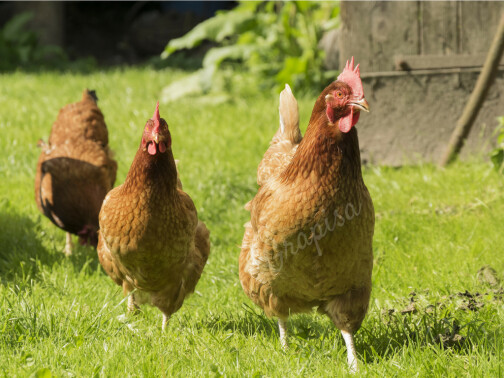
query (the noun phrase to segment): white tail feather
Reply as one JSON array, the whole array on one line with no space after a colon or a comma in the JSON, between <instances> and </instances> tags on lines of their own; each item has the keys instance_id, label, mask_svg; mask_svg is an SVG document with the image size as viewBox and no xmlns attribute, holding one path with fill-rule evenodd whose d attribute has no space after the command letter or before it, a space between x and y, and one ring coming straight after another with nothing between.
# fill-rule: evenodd
<instances>
[{"instance_id":1,"label":"white tail feather","mask_svg":"<svg viewBox=\"0 0 504 378\"><path fill-rule=\"evenodd\" d=\"M296 100L289 85L287 83L284 90L280 93L279 104L279 113L281 137L297 143L301 140L301 135L299 129L299 116L298 105Z\"/></svg>"}]
</instances>

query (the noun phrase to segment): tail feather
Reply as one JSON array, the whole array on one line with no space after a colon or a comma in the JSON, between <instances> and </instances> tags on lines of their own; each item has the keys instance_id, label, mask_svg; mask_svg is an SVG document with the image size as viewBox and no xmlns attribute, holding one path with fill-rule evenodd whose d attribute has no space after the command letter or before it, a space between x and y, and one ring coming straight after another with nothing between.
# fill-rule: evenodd
<instances>
[{"instance_id":1,"label":"tail feather","mask_svg":"<svg viewBox=\"0 0 504 378\"><path fill-rule=\"evenodd\" d=\"M280 125L278 130L271 141L270 146L264 155L258 167L257 176L257 183L261 186L269 179L283 170L288 165L298 146L302 139L301 132L299 128L299 116L298 105L289 85L286 84L285 88L280 94L279 109L280 121ZM245 208L251 208L248 204Z\"/></svg>"},{"instance_id":2,"label":"tail feather","mask_svg":"<svg viewBox=\"0 0 504 378\"><path fill-rule=\"evenodd\" d=\"M93 100L96 104L98 100L98 98L95 90L91 90L87 89L83 91L82 100L84 101L89 98Z\"/></svg>"},{"instance_id":3,"label":"tail feather","mask_svg":"<svg viewBox=\"0 0 504 378\"><path fill-rule=\"evenodd\" d=\"M276 135L279 140L287 140L297 145L301 141L302 137L299 127L299 114L298 105L296 100L289 85L287 83L284 90L280 93L279 104L279 110L280 126Z\"/></svg>"}]
</instances>

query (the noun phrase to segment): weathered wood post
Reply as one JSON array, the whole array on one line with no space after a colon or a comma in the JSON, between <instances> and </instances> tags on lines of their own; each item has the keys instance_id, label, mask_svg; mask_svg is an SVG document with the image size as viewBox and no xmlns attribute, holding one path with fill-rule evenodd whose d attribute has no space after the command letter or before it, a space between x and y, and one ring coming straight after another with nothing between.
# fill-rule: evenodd
<instances>
[{"instance_id":1,"label":"weathered wood post","mask_svg":"<svg viewBox=\"0 0 504 378\"><path fill-rule=\"evenodd\" d=\"M447 142L473 91L504 10L504 2L476 1L410 1L406 2L380 1L341 1L340 52L340 64L353 55L361 65L361 77L366 95L373 111L359 120L358 128L362 159L370 163L396 166L410 163L427 162L439 162L445 151ZM498 67L494 85L489 90L481 110L474 121L474 126L465 143L464 153L479 153L489 151L494 130L497 125L497 117L504 115L504 61Z\"/></svg>"}]
</instances>

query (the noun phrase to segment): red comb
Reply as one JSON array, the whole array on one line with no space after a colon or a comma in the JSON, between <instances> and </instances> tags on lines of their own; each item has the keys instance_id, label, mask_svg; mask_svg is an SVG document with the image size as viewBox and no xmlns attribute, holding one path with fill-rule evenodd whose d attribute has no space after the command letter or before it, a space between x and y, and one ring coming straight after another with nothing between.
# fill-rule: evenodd
<instances>
[{"instance_id":1,"label":"red comb","mask_svg":"<svg viewBox=\"0 0 504 378\"><path fill-rule=\"evenodd\" d=\"M160 124L159 104L159 101L158 101L153 115L151 119L154 123L154 126L153 131L155 132L159 132Z\"/></svg>"},{"instance_id":2,"label":"red comb","mask_svg":"<svg viewBox=\"0 0 504 378\"><path fill-rule=\"evenodd\" d=\"M349 85L352 89L353 94L360 98L364 96L362 84L360 77L360 73L359 64L354 68L354 58L353 55L349 63L348 59L344 70L340 74L337 79L338 80L344 82Z\"/></svg>"}]
</instances>

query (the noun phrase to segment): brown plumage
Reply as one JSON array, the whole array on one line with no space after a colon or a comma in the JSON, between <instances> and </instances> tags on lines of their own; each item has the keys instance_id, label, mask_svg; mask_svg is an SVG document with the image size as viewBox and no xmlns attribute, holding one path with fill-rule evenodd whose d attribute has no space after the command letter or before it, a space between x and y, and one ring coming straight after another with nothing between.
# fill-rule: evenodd
<instances>
[{"instance_id":1,"label":"brown plumage","mask_svg":"<svg viewBox=\"0 0 504 378\"><path fill-rule=\"evenodd\" d=\"M63 107L52 127L48 143L39 140L39 145L42 149L37 166L35 182L35 197L39 210L56 225L67 232L65 251L67 255L72 253L71 233L79 236L81 244L97 245L98 215L105 195L112 188L116 178L117 164L108 145L108 133L103 115L96 103L96 97L93 91L84 90L81 101Z\"/></svg>"},{"instance_id":2,"label":"brown plumage","mask_svg":"<svg viewBox=\"0 0 504 378\"><path fill-rule=\"evenodd\" d=\"M284 150L284 156L272 160L267 151L258 171L258 183L262 184L253 200L248 205L252 218L246 225L239 262L240 281L245 292L253 302L262 307L267 316L278 316L282 346L286 347L286 320L290 314L309 311L317 305L320 312L327 314L342 332L347 346L349 366L353 372L357 368L353 334L361 325L367 310L371 289L371 275L373 262L372 239L374 228L374 209L369 193L362 179L357 130L353 127L358 121L358 110L368 110L358 75L358 67L354 70L352 62L340 76L323 91L317 100L304 138L297 144L297 137L288 136L292 148ZM265 179L268 164L288 160L271 169L269 178ZM279 109L282 115L282 101ZM283 137L277 133L276 139Z\"/></svg>"},{"instance_id":3,"label":"brown plumage","mask_svg":"<svg viewBox=\"0 0 504 378\"><path fill-rule=\"evenodd\" d=\"M180 308L186 296L194 291L210 252L209 232L204 223L198 220L196 209L190 197L182 191L171 147L171 138L166 121L159 117L158 106L153 117L146 123L141 143L124 183L111 191L105 199L100 215L100 229L98 249L99 260L106 272L118 285L122 286L125 295L137 288L129 297L128 309L132 311L142 303L147 302L159 308L163 314L163 321L162 325L164 329L171 314Z\"/></svg>"}]
</instances>

